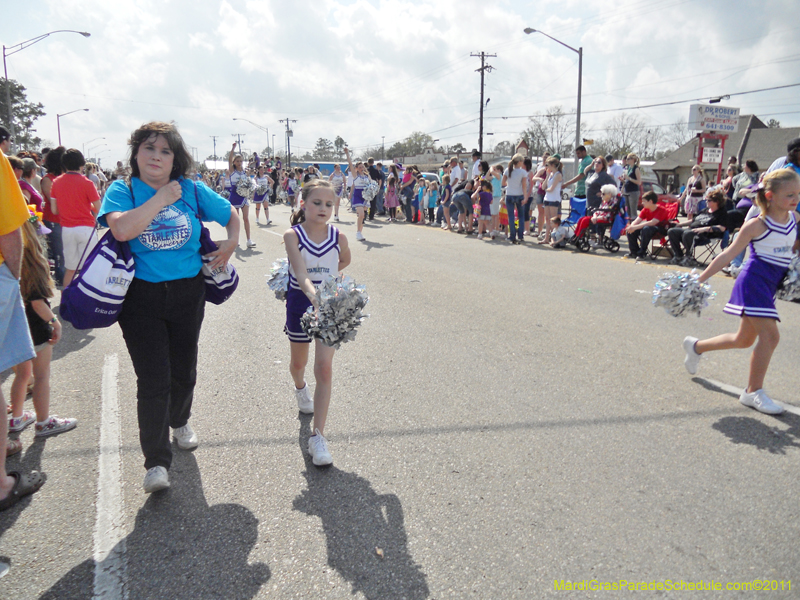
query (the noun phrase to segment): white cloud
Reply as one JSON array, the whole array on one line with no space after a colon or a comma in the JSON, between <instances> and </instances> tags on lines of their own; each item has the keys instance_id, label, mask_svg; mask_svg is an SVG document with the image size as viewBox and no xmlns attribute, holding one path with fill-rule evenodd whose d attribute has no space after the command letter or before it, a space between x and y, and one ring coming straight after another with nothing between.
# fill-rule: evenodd
<instances>
[{"instance_id":1,"label":"white cloud","mask_svg":"<svg viewBox=\"0 0 800 600\"><path fill-rule=\"evenodd\" d=\"M624 0L614 5L576 0L565 2L492 3L470 0L451 5L431 0L296 0L201 0L191 3L148 0L109 3L104 0L40 0L24 7L37 19L9 18L0 23L0 35L9 45L54 29L89 30L93 36L87 40L73 34L58 34L9 58L9 74L29 88L29 99L42 102L48 114L38 124L40 135L55 141L55 114L87 106L91 111L62 118L64 141L72 146L102 135L108 140L107 162L124 156L126 139L136 125L151 119L175 120L201 155L211 154L211 135L220 135L218 148L230 146L232 133L246 133L245 148L262 149L267 135L252 126L232 122L233 117L249 119L270 129L282 143L280 118L297 119L293 148L312 148L317 138L341 136L356 147L379 145L384 135L387 146L416 130L427 131L443 142L477 146L480 61L469 54L482 51L498 55L487 61L496 69L486 75L486 127L492 143L515 137L526 121L500 118L526 115L560 104L571 110L575 105L578 55L540 34L524 35L523 27L536 27L584 53L584 112L722 94L796 82L800 73L800 45L794 24L800 14L796 0L770 0L745 11L716 0L705 2ZM800 122L791 105L796 90L733 97L729 105L776 116L785 126ZM685 105L638 111L657 124L685 117ZM597 127L616 113L598 113L583 118Z\"/></svg>"}]
</instances>

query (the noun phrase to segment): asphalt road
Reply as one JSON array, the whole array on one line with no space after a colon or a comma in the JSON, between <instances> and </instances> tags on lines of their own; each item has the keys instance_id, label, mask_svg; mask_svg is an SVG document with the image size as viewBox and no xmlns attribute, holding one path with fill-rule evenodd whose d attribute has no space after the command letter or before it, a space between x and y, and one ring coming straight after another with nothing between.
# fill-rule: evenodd
<instances>
[{"instance_id":1,"label":"asphalt road","mask_svg":"<svg viewBox=\"0 0 800 600\"><path fill-rule=\"evenodd\" d=\"M235 254L242 284L227 304L208 307L202 335L193 425L202 443L194 453L176 450L169 492L149 497L140 489L144 473L135 410L135 377L118 328L83 332L67 327L52 367L52 412L81 420L76 430L42 442L23 432L24 453L8 460L8 468L45 470L49 479L41 491L0 516L0 555L12 568L0 581L0 598L228 598L462 598L621 597L629 591L557 591L555 581L737 583L766 579L785 583L767 597L797 597L800 584L798 507L800 458L799 304L780 303L782 340L772 360L766 388L794 411L776 418L740 406L736 389L746 385L749 352L731 351L704 358L694 379L684 371L681 344L684 335L709 336L736 329L738 320L721 312L733 282L720 275L711 282L719 295L700 318L674 319L651 306L649 293L665 265L636 264L601 250L591 255L468 238L428 227L380 222L365 228L366 242L356 243L353 216L340 223L354 250L349 273L369 289L371 317L335 357L333 395L327 428L334 466L317 470L304 453L311 420L297 412L288 371L288 343L282 331L285 311L264 286L271 261L285 255L280 235L288 224L287 208L271 210L277 225L253 227L257 248ZM639 597L753 598L755 591L639 591Z\"/></svg>"}]
</instances>

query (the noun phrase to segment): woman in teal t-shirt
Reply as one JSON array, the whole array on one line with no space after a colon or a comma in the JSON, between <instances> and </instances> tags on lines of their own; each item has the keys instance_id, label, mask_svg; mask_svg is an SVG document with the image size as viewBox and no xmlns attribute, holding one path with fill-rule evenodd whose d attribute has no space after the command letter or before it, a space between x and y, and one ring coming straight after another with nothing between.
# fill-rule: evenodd
<instances>
[{"instance_id":1,"label":"woman in teal t-shirt","mask_svg":"<svg viewBox=\"0 0 800 600\"><path fill-rule=\"evenodd\" d=\"M145 459L144 491L150 493L169 487L168 471L172 458L169 433L171 427L179 449L193 449L199 442L189 423L195 385L199 335L204 315L205 289L200 252L201 219L214 221L226 227L228 239L220 242L209 264L212 270L225 265L236 248L239 232L239 219L231 204L204 185L184 179L193 161L175 125L152 121L132 133L130 145L131 178L129 183L117 179L107 190L99 214L101 224L108 225L117 241L128 241L134 258L136 273L124 300L119 322L137 377L137 407L141 445Z\"/></svg>"}]
</instances>

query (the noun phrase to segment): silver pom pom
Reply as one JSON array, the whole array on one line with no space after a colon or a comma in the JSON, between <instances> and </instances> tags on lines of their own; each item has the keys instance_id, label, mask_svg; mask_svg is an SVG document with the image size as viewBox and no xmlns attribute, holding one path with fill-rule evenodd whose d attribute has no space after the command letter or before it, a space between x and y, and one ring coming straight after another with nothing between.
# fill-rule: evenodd
<instances>
[{"instance_id":1,"label":"silver pom pom","mask_svg":"<svg viewBox=\"0 0 800 600\"><path fill-rule=\"evenodd\" d=\"M242 177L238 182L236 188L236 193L245 198L252 198L255 188L254 184L251 178L247 177Z\"/></svg>"},{"instance_id":2,"label":"silver pom pom","mask_svg":"<svg viewBox=\"0 0 800 600\"><path fill-rule=\"evenodd\" d=\"M692 269L691 273L679 272L666 273L656 282L652 300L653 305L663 307L667 313L675 317L684 316L688 313L695 312L699 318L702 309L708 306L708 301L716 296L716 292L712 292L708 283L699 283L697 271Z\"/></svg>"},{"instance_id":3,"label":"silver pom pom","mask_svg":"<svg viewBox=\"0 0 800 600\"><path fill-rule=\"evenodd\" d=\"M364 190L362 194L363 199L367 202L371 202L377 195L379 190L379 186L377 182L373 180Z\"/></svg>"},{"instance_id":4,"label":"silver pom pom","mask_svg":"<svg viewBox=\"0 0 800 600\"><path fill-rule=\"evenodd\" d=\"M259 184L255 189L255 195L262 196L266 195L266 194L268 190L268 186L264 184Z\"/></svg>"},{"instance_id":5,"label":"silver pom pom","mask_svg":"<svg viewBox=\"0 0 800 600\"><path fill-rule=\"evenodd\" d=\"M279 187L277 193L277 197L280 202L286 202L288 199L288 194L286 190L282 188Z\"/></svg>"},{"instance_id":6,"label":"silver pom pom","mask_svg":"<svg viewBox=\"0 0 800 600\"><path fill-rule=\"evenodd\" d=\"M222 197L226 199L228 199L230 198L230 194L229 190L226 189L221 191L220 190L219 195Z\"/></svg>"},{"instance_id":7,"label":"silver pom pom","mask_svg":"<svg viewBox=\"0 0 800 600\"><path fill-rule=\"evenodd\" d=\"M788 270L784 278L779 287L776 297L781 300L792 301L800 299L800 256L795 254L791 262Z\"/></svg>"},{"instance_id":8,"label":"silver pom pom","mask_svg":"<svg viewBox=\"0 0 800 600\"><path fill-rule=\"evenodd\" d=\"M337 349L344 343L355 339L356 329L367 316L362 311L369 299L364 287L355 284L355 280L347 276L329 280L318 286L316 295L318 300L319 310L315 312L313 306L308 308L306 313L301 318L301 325L305 333L310 337L318 339L325 345Z\"/></svg>"},{"instance_id":9,"label":"silver pom pom","mask_svg":"<svg viewBox=\"0 0 800 600\"><path fill-rule=\"evenodd\" d=\"M267 284L269 288L274 292L275 296L278 300L285 301L288 288L289 278L289 262L287 258L282 258L273 263Z\"/></svg>"}]
</instances>

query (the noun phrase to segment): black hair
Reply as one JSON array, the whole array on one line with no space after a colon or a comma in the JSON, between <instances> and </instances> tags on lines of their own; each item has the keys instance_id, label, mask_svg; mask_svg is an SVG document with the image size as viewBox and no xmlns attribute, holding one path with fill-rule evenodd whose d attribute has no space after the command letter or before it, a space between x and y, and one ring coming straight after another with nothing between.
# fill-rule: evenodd
<instances>
[{"instance_id":1,"label":"black hair","mask_svg":"<svg viewBox=\"0 0 800 600\"><path fill-rule=\"evenodd\" d=\"M758 166L755 160L748 160L744 162L748 169L749 169L753 172L757 172L758 170Z\"/></svg>"},{"instance_id":2,"label":"black hair","mask_svg":"<svg viewBox=\"0 0 800 600\"><path fill-rule=\"evenodd\" d=\"M151 122L143 125L133 132L129 141L130 151L129 163L131 168L131 177L140 177L140 173L137 158L141 144L154 137L161 135L165 138L170 149L173 153L173 166L170 176L171 181L187 175L192 165L193 160L185 145L183 140L174 123L158 122Z\"/></svg>"},{"instance_id":3,"label":"black hair","mask_svg":"<svg viewBox=\"0 0 800 600\"><path fill-rule=\"evenodd\" d=\"M527 171L531 171L533 166L532 161L530 158L525 158L523 162L524 166Z\"/></svg>"},{"instance_id":4,"label":"black hair","mask_svg":"<svg viewBox=\"0 0 800 600\"><path fill-rule=\"evenodd\" d=\"M45 168L48 173L54 176L58 176L64 173L64 167L62 162L64 153L66 152L66 148L62 146L58 146L50 151L47 156L44 163Z\"/></svg>"},{"instance_id":5,"label":"black hair","mask_svg":"<svg viewBox=\"0 0 800 600\"><path fill-rule=\"evenodd\" d=\"M586 149L584 145L580 145L575 148L575 152L581 151L586 152Z\"/></svg>"},{"instance_id":6,"label":"black hair","mask_svg":"<svg viewBox=\"0 0 800 600\"><path fill-rule=\"evenodd\" d=\"M481 160L479 164L480 171L485 175L490 171L490 167L488 162L484 160Z\"/></svg>"},{"instance_id":7,"label":"black hair","mask_svg":"<svg viewBox=\"0 0 800 600\"><path fill-rule=\"evenodd\" d=\"M78 150L74 148L70 148L64 152L62 162L64 169L68 171L76 171L86 164L83 154Z\"/></svg>"},{"instance_id":8,"label":"black hair","mask_svg":"<svg viewBox=\"0 0 800 600\"><path fill-rule=\"evenodd\" d=\"M11 135L9 130L2 126L0 126L0 142L10 139Z\"/></svg>"}]
</instances>

